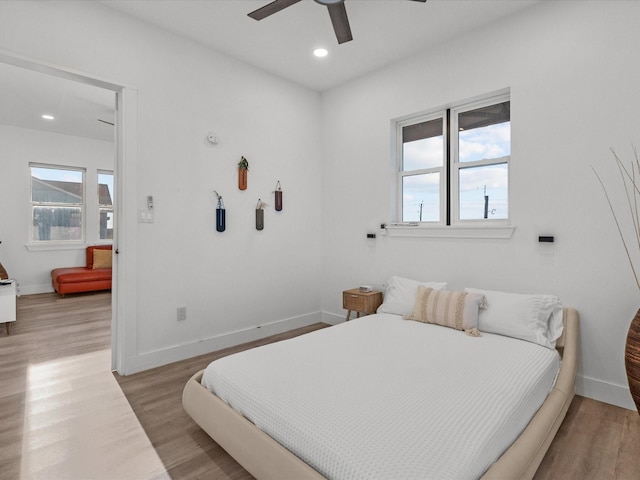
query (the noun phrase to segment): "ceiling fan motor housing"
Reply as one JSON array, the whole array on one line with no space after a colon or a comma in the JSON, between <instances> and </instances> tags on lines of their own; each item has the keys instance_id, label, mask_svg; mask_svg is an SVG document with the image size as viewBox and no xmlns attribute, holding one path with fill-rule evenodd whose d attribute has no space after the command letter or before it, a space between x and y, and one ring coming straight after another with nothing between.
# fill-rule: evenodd
<instances>
[{"instance_id":1,"label":"ceiling fan motor housing","mask_svg":"<svg viewBox=\"0 0 640 480\"><path fill-rule=\"evenodd\" d=\"M351 41L353 39L345 6L344 0L313 0L317 3L327 7L336 36L339 44ZM256 20L261 20L301 1L302 0L273 0L272 2L248 14L248 16ZM425 4L426 0L411 0L420 2Z\"/></svg>"}]
</instances>

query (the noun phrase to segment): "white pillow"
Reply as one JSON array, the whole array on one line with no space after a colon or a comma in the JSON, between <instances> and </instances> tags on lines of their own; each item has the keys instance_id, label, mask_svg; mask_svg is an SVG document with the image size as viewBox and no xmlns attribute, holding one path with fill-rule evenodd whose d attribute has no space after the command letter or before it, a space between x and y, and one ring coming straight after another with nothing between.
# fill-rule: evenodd
<instances>
[{"instance_id":1,"label":"white pillow","mask_svg":"<svg viewBox=\"0 0 640 480\"><path fill-rule=\"evenodd\" d=\"M387 313L400 315L404 315L413 312L418 286L420 285L437 290L442 290L446 288L446 282L422 282L395 276L392 276L389 280L383 298L383 303L377 308L377 313Z\"/></svg>"},{"instance_id":2,"label":"white pillow","mask_svg":"<svg viewBox=\"0 0 640 480\"><path fill-rule=\"evenodd\" d=\"M465 288L467 292L484 294L486 298L486 309L480 310L478 329L482 332L493 333L516 338L535 343L550 348L555 348L556 342L563 330L563 308L557 296L549 295L536 295L518 294L470 288Z\"/></svg>"}]
</instances>

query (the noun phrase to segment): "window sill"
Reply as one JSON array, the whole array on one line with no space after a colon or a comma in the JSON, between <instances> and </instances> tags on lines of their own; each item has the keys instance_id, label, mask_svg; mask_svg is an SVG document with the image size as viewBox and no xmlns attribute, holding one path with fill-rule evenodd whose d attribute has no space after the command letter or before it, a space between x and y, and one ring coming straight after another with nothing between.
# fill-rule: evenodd
<instances>
[{"instance_id":1,"label":"window sill","mask_svg":"<svg viewBox=\"0 0 640 480\"><path fill-rule=\"evenodd\" d=\"M411 237L434 238L455 238L510 239L516 226L436 226L418 226L388 225L385 230L388 237Z\"/></svg>"},{"instance_id":2,"label":"window sill","mask_svg":"<svg viewBox=\"0 0 640 480\"><path fill-rule=\"evenodd\" d=\"M79 250L85 250L88 244L84 243L52 243L50 244L26 244L25 246L28 251L56 251Z\"/></svg>"}]
</instances>

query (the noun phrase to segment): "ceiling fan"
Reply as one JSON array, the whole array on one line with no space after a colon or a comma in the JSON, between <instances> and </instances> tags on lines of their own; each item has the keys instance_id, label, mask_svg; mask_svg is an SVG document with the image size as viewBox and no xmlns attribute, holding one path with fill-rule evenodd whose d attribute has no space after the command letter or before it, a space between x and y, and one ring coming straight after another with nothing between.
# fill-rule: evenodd
<instances>
[{"instance_id":1,"label":"ceiling fan","mask_svg":"<svg viewBox=\"0 0 640 480\"><path fill-rule=\"evenodd\" d=\"M313 0L317 3L327 6L333 27L339 44L351 41L353 39L347 14L346 9L344 4L344 0ZM256 20L261 20L290 6L302 0L275 0L270 3L248 14L248 16ZM427 0L411 0L425 3Z\"/></svg>"}]
</instances>

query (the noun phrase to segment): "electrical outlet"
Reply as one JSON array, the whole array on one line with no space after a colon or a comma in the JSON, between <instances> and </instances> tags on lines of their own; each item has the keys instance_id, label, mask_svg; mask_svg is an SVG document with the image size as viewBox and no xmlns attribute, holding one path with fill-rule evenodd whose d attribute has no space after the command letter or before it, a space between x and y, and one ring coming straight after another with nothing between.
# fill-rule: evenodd
<instances>
[{"instance_id":1,"label":"electrical outlet","mask_svg":"<svg viewBox=\"0 0 640 480\"><path fill-rule=\"evenodd\" d=\"M186 306L182 306L177 308L177 320L180 321L186 320L187 317Z\"/></svg>"}]
</instances>

